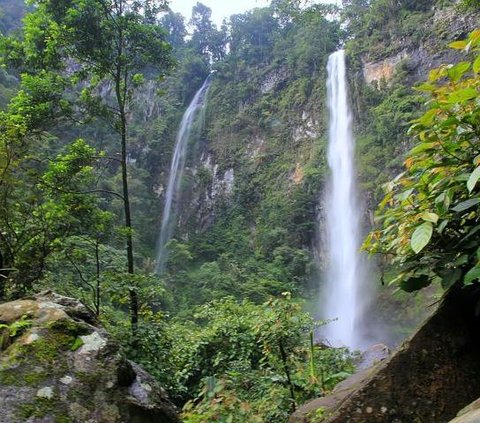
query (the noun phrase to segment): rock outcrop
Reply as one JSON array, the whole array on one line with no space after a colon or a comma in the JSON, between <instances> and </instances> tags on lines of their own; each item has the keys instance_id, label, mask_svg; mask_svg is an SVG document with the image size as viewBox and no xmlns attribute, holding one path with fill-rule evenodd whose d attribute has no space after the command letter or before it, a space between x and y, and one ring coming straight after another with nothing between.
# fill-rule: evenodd
<instances>
[{"instance_id":1,"label":"rock outcrop","mask_svg":"<svg viewBox=\"0 0 480 423\"><path fill-rule=\"evenodd\" d=\"M170 403L165 394L152 378L137 365L125 359L119 352L119 347L96 322L94 316L78 301L49 292L45 292L32 297L0 305L0 423L175 423L179 422L174 406Z\"/></svg>"},{"instance_id":2,"label":"rock outcrop","mask_svg":"<svg viewBox=\"0 0 480 423\"><path fill-rule=\"evenodd\" d=\"M476 423L480 422L480 399L477 400L467 406L458 413L456 418L450 421L449 423Z\"/></svg>"},{"instance_id":3,"label":"rock outcrop","mask_svg":"<svg viewBox=\"0 0 480 423\"><path fill-rule=\"evenodd\" d=\"M318 399L300 408L290 419L290 423L315 423L319 422L334 423L410 423L414 422L431 423L445 423L455 417L459 410L480 396L480 330L478 312L480 295L476 288L468 287L458 287L450 291L436 312L410 340L406 342L388 359L344 382L330 396ZM455 423L465 423L478 420L468 420L455 420ZM479 411L471 410L472 414Z\"/></svg>"},{"instance_id":4,"label":"rock outcrop","mask_svg":"<svg viewBox=\"0 0 480 423\"><path fill-rule=\"evenodd\" d=\"M375 81L390 84L396 72L400 70L399 67L403 67L403 71L406 72L404 84L408 86L412 86L427 79L430 70L443 64L454 63L464 58L464 53L448 48L448 44L451 40L464 38L472 31L477 28L480 14L477 10L466 13L459 11L455 5L441 9L436 9L432 12L432 16L424 23L424 36L417 40L413 40L408 37L402 37L391 40L386 45L378 44L375 50L377 55L373 57L367 56L363 58L363 76L366 83L371 84Z\"/></svg>"}]
</instances>

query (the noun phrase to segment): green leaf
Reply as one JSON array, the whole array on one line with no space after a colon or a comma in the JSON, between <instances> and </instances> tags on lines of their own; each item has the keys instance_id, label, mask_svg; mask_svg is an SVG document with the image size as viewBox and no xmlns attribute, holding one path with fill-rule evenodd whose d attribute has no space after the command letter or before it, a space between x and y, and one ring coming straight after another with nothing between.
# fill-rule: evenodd
<instances>
[{"instance_id":1,"label":"green leaf","mask_svg":"<svg viewBox=\"0 0 480 423\"><path fill-rule=\"evenodd\" d=\"M433 231L433 225L429 222L425 222L416 228L412 235L410 244L413 251L418 254L429 242L431 238Z\"/></svg>"},{"instance_id":2,"label":"green leaf","mask_svg":"<svg viewBox=\"0 0 480 423\"><path fill-rule=\"evenodd\" d=\"M480 198L471 198L471 199L464 201L452 208L453 211L457 212L461 212L466 210L480 203Z\"/></svg>"},{"instance_id":3,"label":"green leaf","mask_svg":"<svg viewBox=\"0 0 480 423\"><path fill-rule=\"evenodd\" d=\"M465 49L467 45L467 41L465 40L462 40L458 41L452 42L448 44L449 47L454 49L461 50Z\"/></svg>"},{"instance_id":4,"label":"green leaf","mask_svg":"<svg viewBox=\"0 0 480 423\"><path fill-rule=\"evenodd\" d=\"M434 149L437 144L436 142L431 142L427 143L422 143L416 146L412 149L410 150L409 155L409 156L413 156L421 152L426 151L432 149Z\"/></svg>"},{"instance_id":5,"label":"green leaf","mask_svg":"<svg viewBox=\"0 0 480 423\"><path fill-rule=\"evenodd\" d=\"M477 167L471 174L467 182L467 188L469 192L472 192L475 187L476 184L480 178L480 167Z\"/></svg>"},{"instance_id":6,"label":"green leaf","mask_svg":"<svg viewBox=\"0 0 480 423\"><path fill-rule=\"evenodd\" d=\"M441 234L448 224L450 222L447 220L443 220L440 224L437 229L437 231Z\"/></svg>"},{"instance_id":7,"label":"green leaf","mask_svg":"<svg viewBox=\"0 0 480 423\"><path fill-rule=\"evenodd\" d=\"M424 220L424 221L431 222L435 224L438 222L439 216L435 213L429 212L425 212L420 215L420 218Z\"/></svg>"},{"instance_id":8,"label":"green leaf","mask_svg":"<svg viewBox=\"0 0 480 423\"><path fill-rule=\"evenodd\" d=\"M464 277L464 283L465 285L469 285L473 283L475 281L480 279L480 267L474 267L468 271Z\"/></svg>"},{"instance_id":9,"label":"green leaf","mask_svg":"<svg viewBox=\"0 0 480 423\"><path fill-rule=\"evenodd\" d=\"M419 120L420 123L425 126L429 126L433 121L437 113L437 109L434 108L427 111Z\"/></svg>"},{"instance_id":10,"label":"green leaf","mask_svg":"<svg viewBox=\"0 0 480 423\"><path fill-rule=\"evenodd\" d=\"M423 83L423 84L416 86L415 89L416 90L424 92L431 92L435 91L437 87L434 85L427 83Z\"/></svg>"},{"instance_id":11,"label":"green leaf","mask_svg":"<svg viewBox=\"0 0 480 423\"><path fill-rule=\"evenodd\" d=\"M454 265L459 266L460 266L467 263L469 258L468 255L464 254L455 259L454 264Z\"/></svg>"},{"instance_id":12,"label":"green leaf","mask_svg":"<svg viewBox=\"0 0 480 423\"><path fill-rule=\"evenodd\" d=\"M454 285L460 279L462 275L462 271L460 269L456 268L454 269L450 269L443 273L442 276L442 280L441 284L443 289L447 289Z\"/></svg>"},{"instance_id":13,"label":"green leaf","mask_svg":"<svg viewBox=\"0 0 480 423\"><path fill-rule=\"evenodd\" d=\"M478 96L478 92L473 88L466 88L458 90L452 92L448 97L448 102L451 103L458 103L473 99L474 98Z\"/></svg>"},{"instance_id":14,"label":"green leaf","mask_svg":"<svg viewBox=\"0 0 480 423\"><path fill-rule=\"evenodd\" d=\"M434 82L438 80L440 78L444 76L445 72L445 71L444 67L440 67L432 70L429 73L428 79L430 82Z\"/></svg>"},{"instance_id":15,"label":"green leaf","mask_svg":"<svg viewBox=\"0 0 480 423\"><path fill-rule=\"evenodd\" d=\"M407 200L410 196L414 190L413 188L411 189L409 189L400 193L395 196L395 199L402 202L403 201Z\"/></svg>"},{"instance_id":16,"label":"green leaf","mask_svg":"<svg viewBox=\"0 0 480 423\"><path fill-rule=\"evenodd\" d=\"M475 60L473 63L473 70L476 74L480 73L480 54Z\"/></svg>"},{"instance_id":17,"label":"green leaf","mask_svg":"<svg viewBox=\"0 0 480 423\"><path fill-rule=\"evenodd\" d=\"M451 80L455 82L459 80L468 70L470 67L470 62L461 62L457 64L448 69L448 75Z\"/></svg>"}]
</instances>

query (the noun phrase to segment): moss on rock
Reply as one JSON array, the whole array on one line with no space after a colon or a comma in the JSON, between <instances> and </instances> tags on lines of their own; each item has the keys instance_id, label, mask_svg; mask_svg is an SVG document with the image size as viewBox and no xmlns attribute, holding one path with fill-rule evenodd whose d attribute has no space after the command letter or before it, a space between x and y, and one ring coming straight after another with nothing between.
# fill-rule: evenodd
<instances>
[{"instance_id":1,"label":"moss on rock","mask_svg":"<svg viewBox=\"0 0 480 423\"><path fill-rule=\"evenodd\" d=\"M7 325L12 325L26 315L32 324L25 325L0 354L0 423L36 422L79 423L90 421L101 423L116 423L134 421L139 423L178 422L175 409L152 378L135 365L131 364L120 354L118 345L112 341L103 329L92 325L95 320L81 304L73 300L47 292L28 300L22 300L0 305L0 321ZM125 368L131 369L129 381L121 377ZM147 383L153 390L138 393L138 389Z\"/></svg>"}]
</instances>

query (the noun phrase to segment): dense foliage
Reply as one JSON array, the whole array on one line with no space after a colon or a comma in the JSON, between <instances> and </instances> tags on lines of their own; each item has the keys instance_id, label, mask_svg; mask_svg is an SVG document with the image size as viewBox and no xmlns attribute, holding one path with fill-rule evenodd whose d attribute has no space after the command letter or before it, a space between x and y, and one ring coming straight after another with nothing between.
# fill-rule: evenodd
<instances>
[{"instance_id":1,"label":"dense foliage","mask_svg":"<svg viewBox=\"0 0 480 423\"><path fill-rule=\"evenodd\" d=\"M480 171L478 167L478 151L480 124L479 90L480 84L480 31L471 32L468 39L449 44L453 48L466 51L470 57L454 65L445 65L431 71L427 82L416 89L429 94L428 110L410 127L418 142L405 159L405 170L386 186L387 193L380 206L378 218L382 228L371 233L365 245L373 251L392 255L394 262L400 264L401 272L397 279L404 290L411 291L422 288L434 280L440 280L444 288L448 288L458 281L469 284L480 278L478 263L478 245L475 234L479 231L477 183L480 178Z\"/></svg>"}]
</instances>

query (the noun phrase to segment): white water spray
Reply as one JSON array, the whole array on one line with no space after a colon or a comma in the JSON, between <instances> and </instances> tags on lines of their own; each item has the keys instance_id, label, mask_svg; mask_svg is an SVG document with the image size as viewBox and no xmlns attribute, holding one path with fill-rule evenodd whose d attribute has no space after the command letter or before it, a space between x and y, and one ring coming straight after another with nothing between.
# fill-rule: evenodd
<instances>
[{"instance_id":1,"label":"white water spray","mask_svg":"<svg viewBox=\"0 0 480 423\"><path fill-rule=\"evenodd\" d=\"M195 95L184 114L181 121L177 135L174 153L171 164L165 199L160 233L157 244L156 267L156 273L161 274L164 272L168 253L167 248L167 244L173 234L176 223L176 207L179 202L181 183L184 170L188 143L194 125L199 114L205 109L207 102L207 95L211 80L211 76L209 76Z\"/></svg>"},{"instance_id":2,"label":"white water spray","mask_svg":"<svg viewBox=\"0 0 480 423\"><path fill-rule=\"evenodd\" d=\"M361 208L358 203L355 180L354 153L354 140L351 127L352 118L348 103L346 77L345 55L343 49L332 54L329 58L327 88L329 117L329 136L328 161L331 172L331 178L327 198L327 237L329 258L327 280L325 291L324 318L329 319L339 319L326 325L323 333L329 343L335 346L347 346L351 348L358 348L364 345L358 324L362 311L361 290L365 276L363 260L359 252L361 241Z\"/></svg>"}]
</instances>

